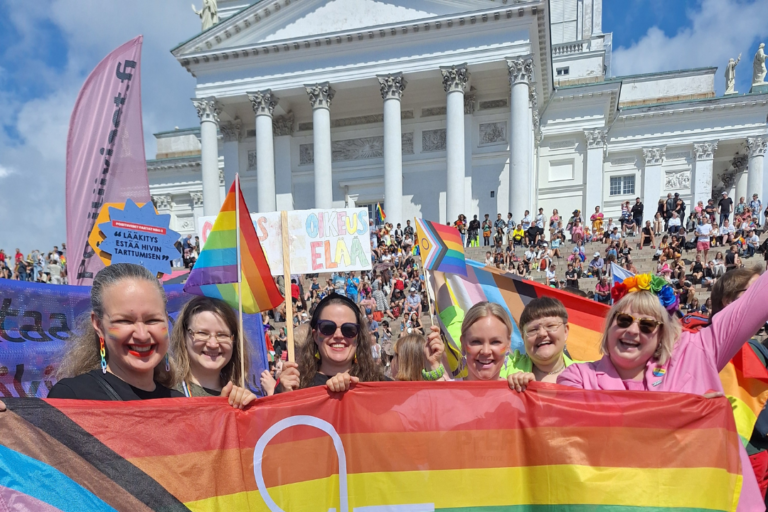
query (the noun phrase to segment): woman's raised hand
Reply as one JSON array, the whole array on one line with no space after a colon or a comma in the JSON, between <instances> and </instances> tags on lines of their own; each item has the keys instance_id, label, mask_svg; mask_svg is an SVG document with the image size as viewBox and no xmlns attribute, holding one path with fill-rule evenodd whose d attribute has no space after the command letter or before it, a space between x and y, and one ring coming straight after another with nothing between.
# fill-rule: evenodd
<instances>
[{"instance_id":1,"label":"woman's raised hand","mask_svg":"<svg viewBox=\"0 0 768 512\"><path fill-rule=\"evenodd\" d=\"M230 381L222 390L220 396L229 398L229 403L233 408L242 409L244 408L253 401L257 399L257 396L248 389L235 385Z\"/></svg>"},{"instance_id":2,"label":"woman's raised hand","mask_svg":"<svg viewBox=\"0 0 768 512\"><path fill-rule=\"evenodd\" d=\"M329 390L333 392L344 392L348 391L353 384L359 383L359 378L357 377L351 376L347 373L340 373L335 376L331 378L327 381L326 385Z\"/></svg>"},{"instance_id":3,"label":"woman's raised hand","mask_svg":"<svg viewBox=\"0 0 768 512\"><path fill-rule=\"evenodd\" d=\"M300 376L297 363L293 362L284 362L282 371L280 375L280 381L279 385L283 388L284 391L291 391L299 389L300 381Z\"/></svg>"},{"instance_id":4,"label":"woman's raised hand","mask_svg":"<svg viewBox=\"0 0 768 512\"><path fill-rule=\"evenodd\" d=\"M442 363L442 357L445 350L439 327L433 325L427 339L427 343L425 347L425 354L429 363L433 370L438 369Z\"/></svg>"},{"instance_id":5,"label":"woman's raised hand","mask_svg":"<svg viewBox=\"0 0 768 512\"><path fill-rule=\"evenodd\" d=\"M510 389L514 390L518 392L523 392L527 387L529 383L536 380L534 374L530 373L519 372L509 375L507 379Z\"/></svg>"},{"instance_id":6,"label":"woman's raised hand","mask_svg":"<svg viewBox=\"0 0 768 512\"><path fill-rule=\"evenodd\" d=\"M272 396L274 393L276 385L276 380L272 376L269 370L264 370L260 376L260 383L262 388L267 396Z\"/></svg>"}]
</instances>

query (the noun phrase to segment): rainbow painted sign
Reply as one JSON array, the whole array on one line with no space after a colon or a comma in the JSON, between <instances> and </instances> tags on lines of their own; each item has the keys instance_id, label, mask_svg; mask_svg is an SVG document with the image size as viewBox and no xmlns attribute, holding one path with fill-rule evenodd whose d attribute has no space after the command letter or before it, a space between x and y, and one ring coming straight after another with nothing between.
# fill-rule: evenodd
<instances>
[{"instance_id":1,"label":"rainbow painted sign","mask_svg":"<svg viewBox=\"0 0 768 512\"><path fill-rule=\"evenodd\" d=\"M358 271L371 269L371 254L368 210L361 208L339 208L341 209L289 211L287 216L291 253L291 274L299 274ZM267 258L273 276L282 275L283 262L281 218L280 212L251 214L257 235ZM197 218L198 230L201 244L205 244L212 228L215 217L210 216Z\"/></svg>"}]
</instances>

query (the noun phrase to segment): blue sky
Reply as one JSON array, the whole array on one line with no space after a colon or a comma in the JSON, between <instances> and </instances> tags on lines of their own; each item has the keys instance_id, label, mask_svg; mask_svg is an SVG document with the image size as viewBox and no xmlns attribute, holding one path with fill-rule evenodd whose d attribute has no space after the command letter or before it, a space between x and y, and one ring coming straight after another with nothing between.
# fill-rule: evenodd
<instances>
[{"instance_id":1,"label":"blue sky","mask_svg":"<svg viewBox=\"0 0 768 512\"><path fill-rule=\"evenodd\" d=\"M0 189L0 248L10 251L19 246L26 253L35 248L45 250L65 240L64 189L66 139L70 114L79 90L91 69L111 50L139 34L143 34L142 81L143 115L146 151L150 159L155 152L153 133L178 127L194 126L199 122L189 99L194 95L194 78L177 63L168 50L199 31L199 21L190 10L190 0L0 0ZM768 0L603 0L603 32L613 32L613 75L622 75L718 65L716 93L723 93L722 69L729 58L742 53L742 61L737 70L737 91L748 92L752 62L759 41L768 41Z\"/></svg>"}]
</instances>

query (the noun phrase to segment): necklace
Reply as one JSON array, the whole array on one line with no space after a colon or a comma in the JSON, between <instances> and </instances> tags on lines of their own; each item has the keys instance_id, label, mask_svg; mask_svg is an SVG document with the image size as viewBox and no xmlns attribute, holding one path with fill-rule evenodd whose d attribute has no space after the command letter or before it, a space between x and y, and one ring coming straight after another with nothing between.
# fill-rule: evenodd
<instances>
[{"instance_id":1,"label":"necklace","mask_svg":"<svg viewBox=\"0 0 768 512\"><path fill-rule=\"evenodd\" d=\"M546 375L552 375L557 374L563 371L566 367L564 363L563 362L563 366L558 369L552 371L547 373L543 372L542 370L535 366L533 367L537 370L542 373Z\"/></svg>"}]
</instances>

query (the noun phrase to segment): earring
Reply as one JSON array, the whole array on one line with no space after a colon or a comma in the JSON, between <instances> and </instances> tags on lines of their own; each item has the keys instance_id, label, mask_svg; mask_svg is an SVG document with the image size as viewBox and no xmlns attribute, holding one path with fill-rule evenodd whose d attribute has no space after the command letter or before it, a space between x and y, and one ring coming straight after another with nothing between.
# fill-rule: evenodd
<instances>
[{"instance_id":1,"label":"earring","mask_svg":"<svg viewBox=\"0 0 768 512\"><path fill-rule=\"evenodd\" d=\"M166 353L165 358L165 368L166 372L170 372L170 366L168 353Z\"/></svg>"},{"instance_id":2,"label":"earring","mask_svg":"<svg viewBox=\"0 0 768 512\"><path fill-rule=\"evenodd\" d=\"M355 352L354 359L354 364L357 364L357 355Z\"/></svg>"},{"instance_id":3,"label":"earring","mask_svg":"<svg viewBox=\"0 0 768 512\"><path fill-rule=\"evenodd\" d=\"M315 359L319 361L321 359L318 346L315 343L315 351L314 355Z\"/></svg>"},{"instance_id":4,"label":"earring","mask_svg":"<svg viewBox=\"0 0 768 512\"><path fill-rule=\"evenodd\" d=\"M100 348L100 362L103 375L107 373L107 363L105 358L106 354L104 341L103 337L99 336Z\"/></svg>"}]
</instances>

